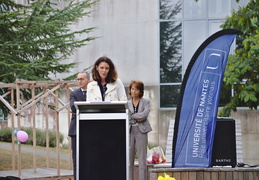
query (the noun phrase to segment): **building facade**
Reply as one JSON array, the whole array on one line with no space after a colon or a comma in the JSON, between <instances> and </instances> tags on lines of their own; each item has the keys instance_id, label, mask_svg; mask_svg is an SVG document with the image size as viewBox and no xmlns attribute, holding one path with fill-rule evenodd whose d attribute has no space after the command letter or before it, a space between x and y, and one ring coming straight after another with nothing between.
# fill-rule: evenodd
<instances>
[{"instance_id":1,"label":"building facade","mask_svg":"<svg viewBox=\"0 0 259 180\"><path fill-rule=\"evenodd\" d=\"M125 86L127 88L131 80L140 80L144 82L145 86L145 97L151 100L151 110L149 118L153 129L149 134L149 143L160 146L165 150L167 142L168 130L170 120L174 120L177 103L178 94L180 89L182 78L190 60L197 49L208 37L221 29L220 26L224 21L225 17L231 15L231 10L236 10L241 6L245 6L250 0L242 0L238 3L234 0L200 0L197 2L194 0L160 0L100 0L93 8L92 15L76 25L75 28L98 27L90 35L99 37L84 48L79 49L77 53L69 60L78 62L79 66L73 70L77 72L92 65L98 57L105 55L111 58L114 62L117 68L119 75ZM259 161L251 156L253 151L254 146L252 142L257 142L259 128L249 133L246 123L243 123L243 141L244 161L253 164ZM247 117L251 122L247 124L258 126L254 117ZM237 112L232 115L236 118L243 118L244 114ZM246 120L241 119L242 123Z\"/></svg>"},{"instance_id":2,"label":"building facade","mask_svg":"<svg viewBox=\"0 0 259 180\"><path fill-rule=\"evenodd\" d=\"M149 119L154 130L149 133L149 143L160 146L165 150L167 142L168 130L169 122L175 118L175 112L177 104L177 100L183 76L190 60L197 49L209 36L221 29L220 26L224 21L225 17L231 15L231 10L237 10L239 6L245 6L250 0L242 0L238 3L234 0L200 0L197 2L193 0L101 0L93 6L91 17L86 17L80 22L71 27L77 29L92 27L97 27L90 35L98 38L76 52L67 62L77 62L78 66L73 69L70 74L59 74L56 78L61 78L81 71L86 68L91 67L99 57L104 55L110 57L114 62L118 71L119 77L122 81L127 89L131 80L140 80L144 82L145 86L145 97L151 100L151 110ZM259 161L259 154L254 152L255 145L258 145L259 133L259 125L257 125L256 120L258 113L253 113L253 118L247 112L238 112L233 114L233 118L240 118L243 123L245 130L243 140L244 162L254 164ZM249 119L249 127L244 121ZM66 6L65 2L62 6Z\"/></svg>"}]
</instances>

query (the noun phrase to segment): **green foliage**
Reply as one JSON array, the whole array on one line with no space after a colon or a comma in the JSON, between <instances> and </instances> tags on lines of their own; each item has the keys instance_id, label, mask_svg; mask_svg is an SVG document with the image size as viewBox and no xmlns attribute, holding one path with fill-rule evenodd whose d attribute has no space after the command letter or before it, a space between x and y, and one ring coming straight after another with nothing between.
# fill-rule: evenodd
<instances>
[{"instance_id":1,"label":"green foliage","mask_svg":"<svg viewBox=\"0 0 259 180\"><path fill-rule=\"evenodd\" d=\"M10 128L4 128L0 130L0 141L7 142L12 142L12 132Z\"/></svg>"},{"instance_id":2,"label":"green foliage","mask_svg":"<svg viewBox=\"0 0 259 180\"><path fill-rule=\"evenodd\" d=\"M86 0L78 2L67 0L51 1L53 0L30 0L26 1L26 5L16 3L12 0L1 0L0 5L0 82L7 83L13 83L17 79L34 80L42 81L47 80L51 80L49 76L53 74L69 72L76 64L75 62L65 64L61 62L69 57L79 48L88 44L88 42L93 40L97 37L92 37L89 35L96 27L85 28L72 31L70 27L76 23L79 23L82 18L90 15L91 11L86 9L90 8L97 2L94 0ZM6 116L9 111L4 104L0 101L0 110L1 108ZM22 89L23 97L30 99L30 93ZM9 90L3 87L0 91L0 95L4 94ZM4 98L10 103L10 95ZM64 7L60 8L62 4L68 4ZM69 76L68 80L72 80Z\"/></svg>"},{"instance_id":3,"label":"green foliage","mask_svg":"<svg viewBox=\"0 0 259 180\"><path fill-rule=\"evenodd\" d=\"M231 16L227 17L225 22L221 27L225 29L232 28L241 30L244 33L238 37L237 42L239 43L234 55L230 55L227 66L224 79L224 83L227 85L231 85L234 90L234 95L231 99L229 103L220 111L220 116L230 116L231 110L236 111L236 107L241 106L247 106L251 109L256 109L259 104L259 63L258 59L259 55L259 29L258 31L259 23L259 0L251 0L246 7L241 7L236 11L232 12Z\"/></svg>"},{"instance_id":4,"label":"green foliage","mask_svg":"<svg viewBox=\"0 0 259 180\"><path fill-rule=\"evenodd\" d=\"M49 74L54 74L58 73L69 72L70 68L74 67L75 63L64 64L60 62L72 55L77 48L84 46L90 41L96 38L87 35L95 28L87 28L76 31L71 31L70 27L84 17L89 15L92 12L85 9L90 8L96 1L87 0L78 2L61 0L62 1L38 0L28 0L28 5L17 4L11 0L3 0L0 4L0 69L1 73L0 78L0 82L9 83L13 82L18 78L29 80L49 80ZM58 8L60 3L67 2L68 6L62 8Z\"/></svg>"},{"instance_id":5,"label":"green foliage","mask_svg":"<svg viewBox=\"0 0 259 180\"><path fill-rule=\"evenodd\" d=\"M148 143L147 147L148 145L148 149L151 149L158 146L159 145L156 145L152 143Z\"/></svg>"},{"instance_id":6,"label":"green foliage","mask_svg":"<svg viewBox=\"0 0 259 180\"><path fill-rule=\"evenodd\" d=\"M37 146L41 146L46 147L46 131L44 130L36 129L36 144ZM7 142L12 142L12 133L13 133L11 129L9 128L5 128L0 130L0 141ZM33 129L31 128L21 128L21 130L25 131L28 135L28 140L22 144L34 145L33 144ZM49 131L49 147L56 147L56 132L54 131ZM61 134L59 134L60 138L60 143L62 143L64 139L64 136Z\"/></svg>"}]
</instances>

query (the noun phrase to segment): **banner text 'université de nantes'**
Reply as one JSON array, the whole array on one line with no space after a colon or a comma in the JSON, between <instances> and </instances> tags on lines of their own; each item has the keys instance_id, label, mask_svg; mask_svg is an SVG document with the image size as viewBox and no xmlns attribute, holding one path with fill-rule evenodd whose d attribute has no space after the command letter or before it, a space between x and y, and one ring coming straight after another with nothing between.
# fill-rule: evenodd
<instances>
[{"instance_id":1,"label":"banner text 'universit\u00e9 de nantes'","mask_svg":"<svg viewBox=\"0 0 259 180\"><path fill-rule=\"evenodd\" d=\"M207 49L204 58L209 58L204 61L203 68L200 74L199 87L202 87L197 91L196 98L194 102L194 108L197 103L196 109L194 109L194 130L191 135L193 139L192 152L192 158L205 158L207 146L209 142L207 142L207 137L209 137L207 133L211 133L210 131L208 132L207 129L210 122L211 124L215 117L215 112L217 112L216 99L218 89L220 85L220 80L221 80L220 76L222 75L222 70L221 68L225 58L226 58L226 52L209 49Z\"/></svg>"}]
</instances>

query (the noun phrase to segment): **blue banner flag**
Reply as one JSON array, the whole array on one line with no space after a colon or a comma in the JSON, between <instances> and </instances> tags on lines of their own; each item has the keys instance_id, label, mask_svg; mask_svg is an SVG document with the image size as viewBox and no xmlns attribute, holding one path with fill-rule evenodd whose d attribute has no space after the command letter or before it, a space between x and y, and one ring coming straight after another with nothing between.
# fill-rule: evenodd
<instances>
[{"instance_id":1,"label":"blue banner flag","mask_svg":"<svg viewBox=\"0 0 259 180\"><path fill-rule=\"evenodd\" d=\"M205 168L211 166L212 149L219 103L221 86L230 48L233 41L238 34L241 34L241 31L233 29L226 29L218 32L209 37L197 50L193 56L187 68L182 84L177 107L174 132L173 147L173 156L172 167L179 168L189 167L192 168Z\"/></svg>"}]
</instances>

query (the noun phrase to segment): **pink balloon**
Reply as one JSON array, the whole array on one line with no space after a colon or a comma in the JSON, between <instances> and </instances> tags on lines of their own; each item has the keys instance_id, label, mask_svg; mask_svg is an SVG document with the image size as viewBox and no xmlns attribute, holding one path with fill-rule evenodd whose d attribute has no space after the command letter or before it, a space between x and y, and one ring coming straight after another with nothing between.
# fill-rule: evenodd
<instances>
[{"instance_id":1,"label":"pink balloon","mask_svg":"<svg viewBox=\"0 0 259 180\"><path fill-rule=\"evenodd\" d=\"M28 134L24 131L18 131L17 133L17 137L20 142L26 142L28 139Z\"/></svg>"}]
</instances>

